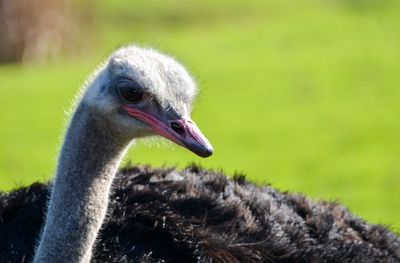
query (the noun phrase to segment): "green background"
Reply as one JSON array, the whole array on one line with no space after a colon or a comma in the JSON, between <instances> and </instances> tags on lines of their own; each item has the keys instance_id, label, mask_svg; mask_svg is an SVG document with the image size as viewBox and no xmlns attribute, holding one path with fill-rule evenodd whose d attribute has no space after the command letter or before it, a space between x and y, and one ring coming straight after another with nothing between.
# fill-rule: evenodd
<instances>
[{"instance_id":1,"label":"green background","mask_svg":"<svg viewBox=\"0 0 400 263\"><path fill-rule=\"evenodd\" d=\"M304 193L318 199L339 200L357 214L374 223L384 223L399 233L400 225L400 120L400 2L387 0L263 1L234 1L230 0L206 1L113 1L92 1L95 20L85 34L86 51L37 64L0 66L0 189L8 190L37 181L48 180L52 177L68 111L75 93L87 76L116 47L132 43L153 47L173 55L187 66L189 70L196 78L201 90L192 117L214 145L216 155L207 159L200 159L183 149L160 142L141 142L131 150L124 162L183 167L193 160L208 168L223 170L230 175L237 171L244 172L250 180L259 183L269 183L280 189ZM77 1L74 8L81 8L82 3Z\"/></svg>"}]
</instances>

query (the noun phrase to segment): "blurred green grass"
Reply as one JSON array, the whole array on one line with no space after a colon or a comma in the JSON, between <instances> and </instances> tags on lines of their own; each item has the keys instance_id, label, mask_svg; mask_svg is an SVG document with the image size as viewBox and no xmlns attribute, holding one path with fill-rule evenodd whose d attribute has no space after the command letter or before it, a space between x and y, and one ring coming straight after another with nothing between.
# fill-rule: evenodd
<instances>
[{"instance_id":1,"label":"blurred green grass","mask_svg":"<svg viewBox=\"0 0 400 263\"><path fill-rule=\"evenodd\" d=\"M125 162L183 166L192 160L206 167L225 170L229 175L239 170L245 172L250 180L260 183L270 183L283 190L303 192L313 197L341 201L353 211L371 222L390 224L395 231L400 229L400 139L400 91L399 87L400 79L400 5L398 1L349 0L311 1L210 1L138 1L132 2L107 0L98 2L96 12L97 19L87 39L92 44L83 55L64 58L44 65L0 66L0 188L6 190L52 177L65 120L65 111L69 109L73 96L86 77L115 47L132 42L157 48L174 55L187 66L197 79L201 90L193 117L213 144L216 151L212 158L201 160L184 150L176 147L161 149L152 144L141 143L131 151Z\"/></svg>"}]
</instances>

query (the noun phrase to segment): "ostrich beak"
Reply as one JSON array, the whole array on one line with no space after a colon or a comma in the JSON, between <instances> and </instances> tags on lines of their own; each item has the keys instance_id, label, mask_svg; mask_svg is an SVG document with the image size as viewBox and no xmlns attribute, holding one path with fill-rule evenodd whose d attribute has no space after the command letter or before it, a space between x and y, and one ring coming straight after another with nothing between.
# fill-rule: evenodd
<instances>
[{"instance_id":1,"label":"ostrich beak","mask_svg":"<svg viewBox=\"0 0 400 263\"><path fill-rule=\"evenodd\" d=\"M173 120L162 120L152 115L135 108L128 106L122 106L126 113L135 118L149 125L155 133L164 137L186 148L201 157L210 157L213 153L213 148L210 143L197 126L191 119L187 118L181 118Z\"/></svg>"}]
</instances>

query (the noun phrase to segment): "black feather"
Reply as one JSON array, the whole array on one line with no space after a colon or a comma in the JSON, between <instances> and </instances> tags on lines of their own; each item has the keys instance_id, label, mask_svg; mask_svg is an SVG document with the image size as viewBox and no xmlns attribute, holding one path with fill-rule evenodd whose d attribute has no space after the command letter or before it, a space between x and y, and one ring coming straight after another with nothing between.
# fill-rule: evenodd
<instances>
[{"instance_id":1,"label":"black feather","mask_svg":"<svg viewBox=\"0 0 400 263\"><path fill-rule=\"evenodd\" d=\"M146 166L123 168L116 176L113 193L110 199L108 216L97 239L92 262L141 262L145 263L162 262L181 263L200 262L244 262L248 263L263 262L400 262L400 238L382 226L369 224L352 214L340 204L327 202L315 202L299 194L283 193L269 186L260 187L247 182L244 175L237 175L232 181L220 173L204 170L194 164L180 172L173 169L152 169ZM7 193L0 194L0 262L31 262L45 214L47 198L50 186L38 183Z\"/></svg>"}]
</instances>

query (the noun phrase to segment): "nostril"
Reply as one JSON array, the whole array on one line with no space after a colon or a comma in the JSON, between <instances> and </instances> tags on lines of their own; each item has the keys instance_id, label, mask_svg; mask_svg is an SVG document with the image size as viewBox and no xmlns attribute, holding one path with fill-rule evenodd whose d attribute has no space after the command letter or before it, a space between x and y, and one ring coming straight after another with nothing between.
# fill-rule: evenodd
<instances>
[{"instance_id":1,"label":"nostril","mask_svg":"<svg viewBox=\"0 0 400 263\"><path fill-rule=\"evenodd\" d=\"M185 131L183 125L178 122L171 122L170 125L171 127L174 131L175 132L180 135L183 136L185 135Z\"/></svg>"}]
</instances>

